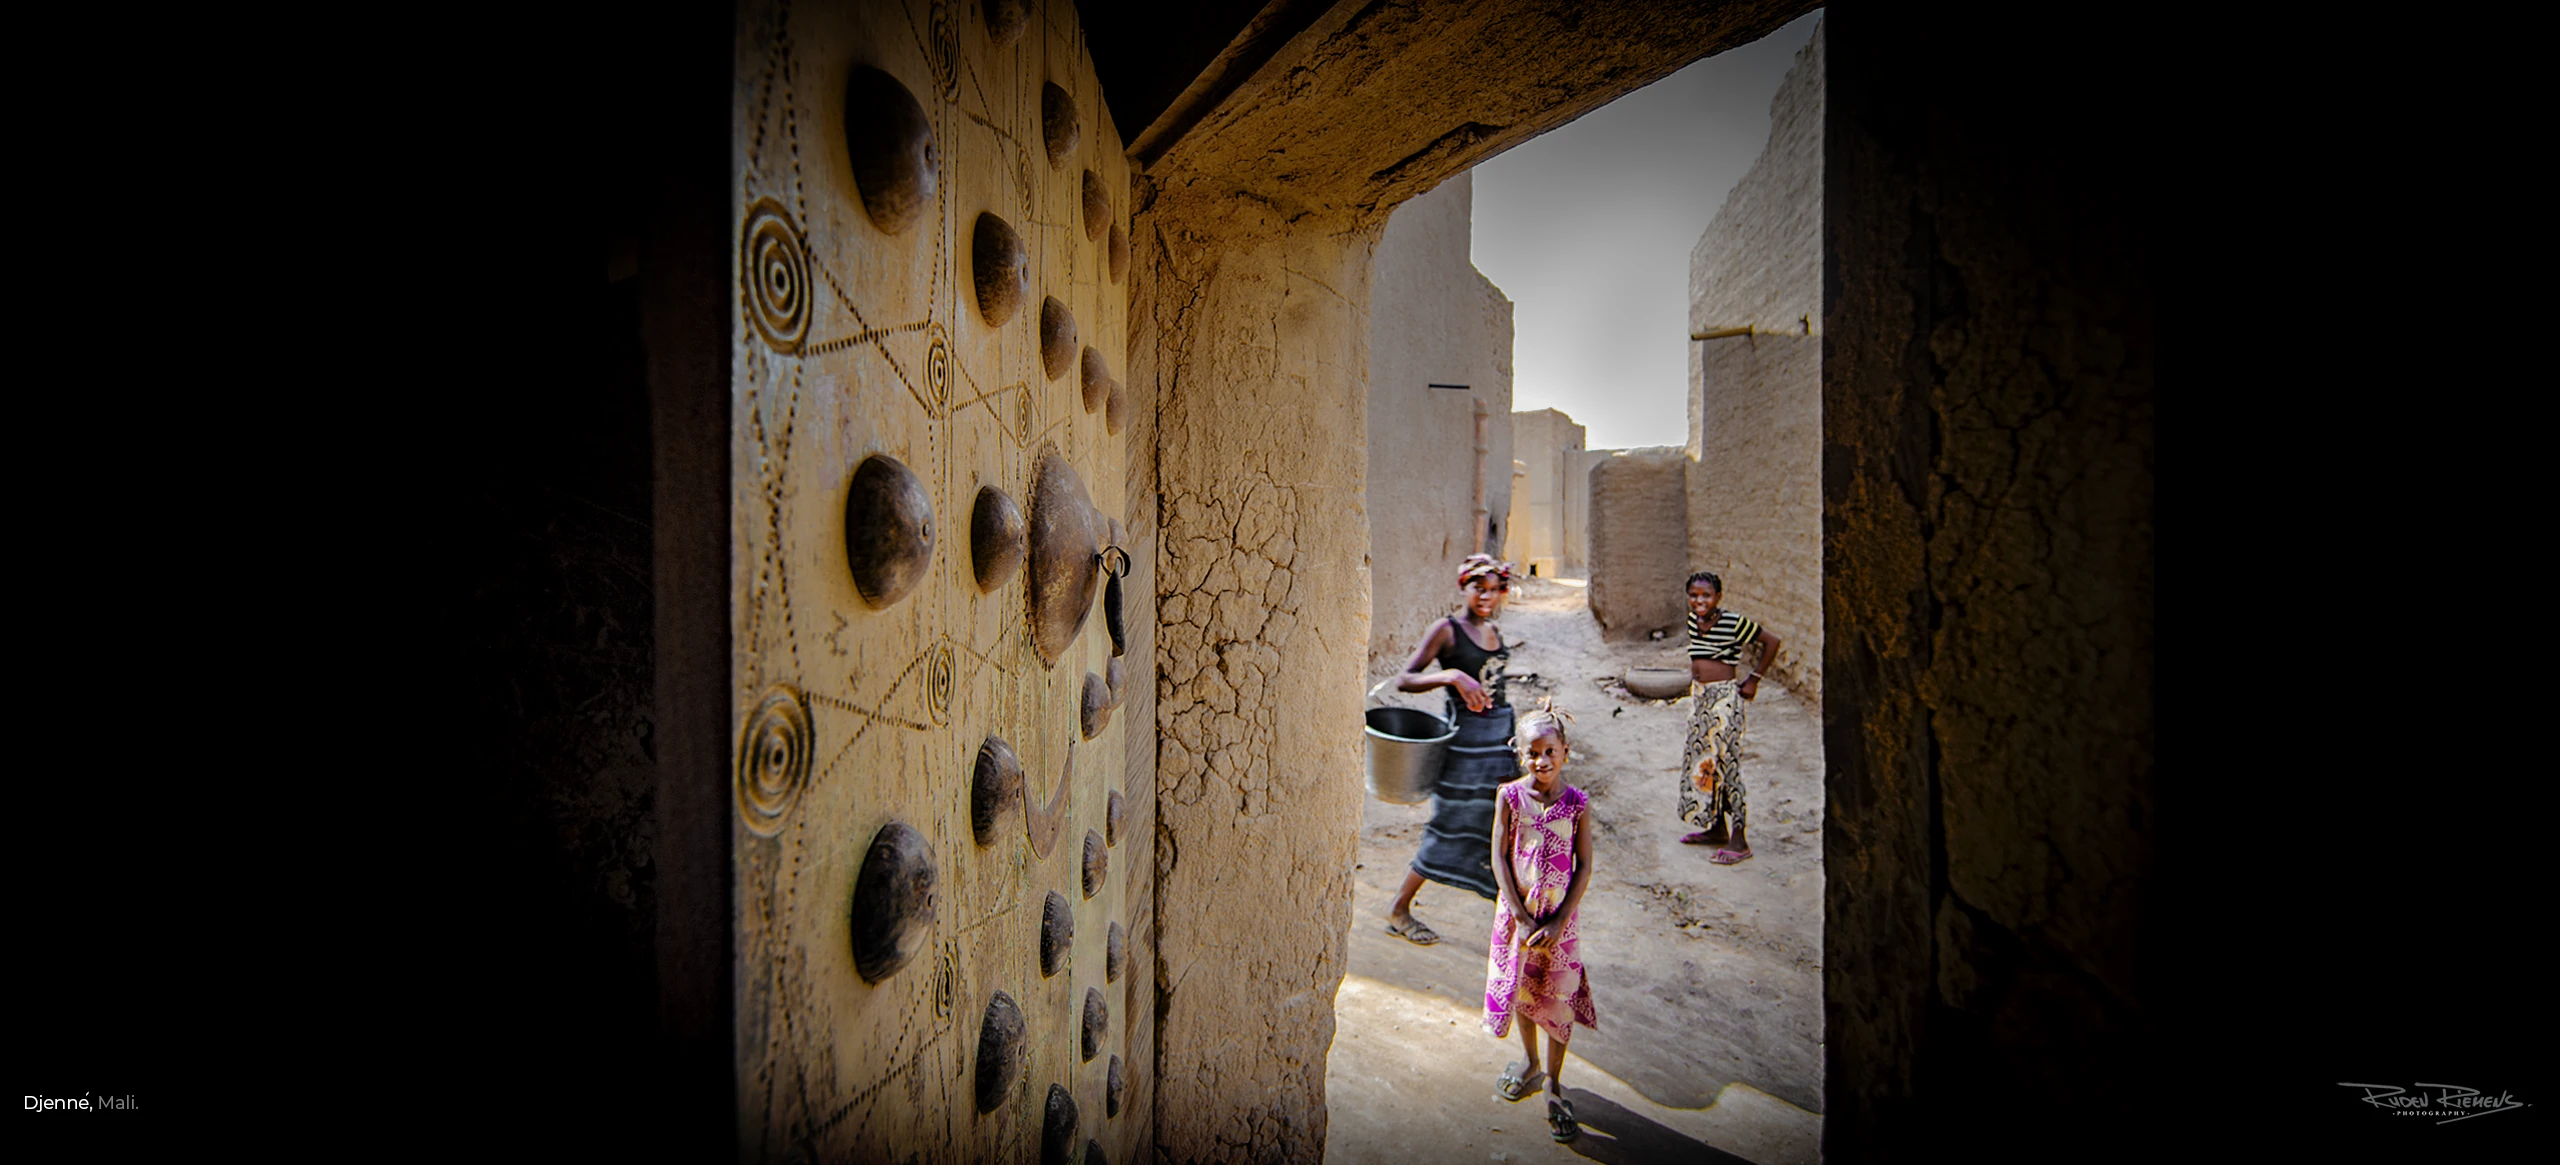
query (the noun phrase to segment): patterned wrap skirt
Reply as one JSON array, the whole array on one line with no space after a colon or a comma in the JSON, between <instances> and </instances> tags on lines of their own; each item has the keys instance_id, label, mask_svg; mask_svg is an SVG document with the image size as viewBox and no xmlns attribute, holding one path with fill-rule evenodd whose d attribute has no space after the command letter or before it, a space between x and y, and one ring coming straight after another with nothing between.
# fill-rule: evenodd
<instances>
[{"instance_id":1,"label":"patterned wrap skirt","mask_svg":"<svg viewBox=\"0 0 2560 1165\"><path fill-rule=\"evenodd\" d=\"M1491 836L1497 795L1502 785L1521 775L1510 740L1514 730L1514 709L1499 704L1478 715L1459 705L1452 709L1457 731L1449 747L1445 768L1432 797L1433 813L1410 869L1429 880L1474 891L1488 900L1499 900L1491 862Z\"/></svg>"},{"instance_id":2,"label":"patterned wrap skirt","mask_svg":"<svg viewBox=\"0 0 2560 1165\"><path fill-rule=\"evenodd\" d=\"M1691 684L1692 715L1688 727L1679 786L1679 817L1699 831L1710 829L1719 818L1729 819L1732 829L1746 829L1747 818L1746 792L1741 773L1740 737L1746 720L1747 702L1739 694L1739 680Z\"/></svg>"}]
</instances>

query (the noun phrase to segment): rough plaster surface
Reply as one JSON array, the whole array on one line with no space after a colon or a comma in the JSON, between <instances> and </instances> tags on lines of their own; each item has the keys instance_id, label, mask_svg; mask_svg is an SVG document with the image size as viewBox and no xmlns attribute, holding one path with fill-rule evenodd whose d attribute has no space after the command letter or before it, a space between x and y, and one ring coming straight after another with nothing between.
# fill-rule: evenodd
<instances>
[{"instance_id":1,"label":"rough plaster surface","mask_svg":"<svg viewBox=\"0 0 2560 1165\"><path fill-rule=\"evenodd\" d=\"M1557 409L1513 413L1511 421L1517 459L1526 471L1523 492L1512 500L1513 523L1508 553L1526 569L1534 561L1545 576L1578 572L1583 564L1579 534L1587 477L1571 472L1585 446L1585 428Z\"/></svg>"},{"instance_id":2,"label":"rough plaster surface","mask_svg":"<svg viewBox=\"0 0 2560 1165\"><path fill-rule=\"evenodd\" d=\"M1689 571L1686 554L1687 455L1677 446L1623 450L1595 465L1589 474L1592 558L1589 581L1591 611L1609 640L1641 639L1654 630L1669 629L1666 638L1681 636L1686 608L1680 585Z\"/></svg>"},{"instance_id":3,"label":"rough plaster surface","mask_svg":"<svg viewBox=\"0 0 2560 1165\"><path fill-rule=\"evenodd\" d=\"M1386 224L1373 265L1369 340L1367 496L1372 621L1367 664L1371 683L1402 668L1421 628L1456 605L1455 572L1460 560L1483 549L1473 510L1476 467L1474 403L1486 406L1487 505L1490 516L1504 516L1511 503L1509 466L1513 449L1510 401L1511 303L1471 263L1471 176L1461 175L1396 208ZM1469 385L1469 391L1429 388L1434 383Z\"/></svg>"},{"instance_id":4,"label":"rough plaster surface","mask_svg":"<svg viewBox=\"0 0 2560 1165\"><path fill-rule=\"evenodd\" d=\"M1200 236L1172 217L1139 219L1153 376L1158 387L1159 559L1157 949L1160 1097L1155 1113L1159 1151L1173 1161L1317 1160L1324 1141L1323 1079L1333 1028L1331 1000L1344 972L1353 843L1360 808L1359 679L1369 637L1364 472L1369 279L1377 232Z\"/></svg>"},{"instance_id":5,"label":"rough plaster surface","mask_svg":"<svg viewBox=\"0 0 2560 1165\"><path fill-rule=\"evenodd\" d=\"M1691 343L1688 542L1692 567L1721 575L1730 606L1755 618L1787 644L1774 671L1792 687L1819 695L1822 653L1821 580L1821 351L1821 239L1823 111L1823 34L1819 23L1773 100L1770 142L1697 241L1690 259L1690 323L1693 332L1749 326L1754 334Z\"/></svg>"},{"instance_id":6,"label":"rough plaster surface","mask_svg":"<svg viewBox=\"0 0 2560 1165\"><path fill-rule=\"evenodd\" d=\"M1711 5L1662 0L1595 5L1568 0L1425 0L1415 3L1339 3L1293 39L1147 171L1173 198L1199 201L1203 214L1275 212L1284 220L1379 217L1445 179L1716 51L1763 36L1818 5L1802 0L1739 0Z\"/></svg>"},{"instance_id":7,"label":"rough plaster surface","mask_svg":"<svg viewBox=\"0 0 2560 1165\"><path fill-rule=\"evenodd\" d=\"M1128 177L1068 3L1038 4L1020 41L996 51L967 11L915 1L836 6L740 5L736 55L731 543L735 734L784 685L807 703L806 784L767 830L742 808L734 821L739 1149L742 1159L1021 1159L1037 1151L1046 1093L1064 1085L1081 1113L1079 1133L1122 1161L1151 1154L1152 1006L1134 985L1149 966L1153 760L1142 698L1090 740L1077 740L1077 709L1085 673L1104 671L1110 647L1097 606L1053 667L1032 650L1022 575L981 594L971 566L968 513L979 487L992 483L1028 506L1039 450L1057 445L1103 515L1130 526L1134 562L1152 563L1151 515L1129 509L1130 483L1144 480L1149 385L1129 381L1140 423L1116 437L1081 402L1076 378L1043 375L1035 309L992 327L979 314L967 240L982 210L1006 217L1029 252L1029 302L1056 297L1113 369L1125 365L1126 297L1079 218L1084 169L1124 192ZM889 235L868 218L846 151L846 79L858 63L886 70L922 105L939 149L938 183L918 222ZM848 568L845 511L853 470L874 453L903 461L931 501L936 535L922 580L905 598L875 609L857 591ZM870 838L892 821L921 834L935 863L935 911L903 968L866 983L853 966L848 909ZM968 777L982 740L1002 735L1023 761L1026 798L1041 806L1067 781L1061 844L1039 856L1020 805L985 848L971 836ZM992 1112L979 1115L973 1097L980 1019L996 991L1015 999L1029 1029L1020 1083ZM1122 1057L1131 1080L1128 1108L1105 1117L1106 1055L1078 1056L1082 999L1095 987L1111 1006L1106 1052ZM1042 83L1067 91L1086 131L1064 165L1051 165L1040 139ZM1097 894L1082 895L1080 837L1102 829L1110 793L1135 792ZM1063 970L1045 977L1037 965L1041 902L1053 890L1074 904L1074 939ZM779 216L806 273L779 299L753 246L757 225ZM1135 974L1106 984L1104 945L1111 921L1125 925ZM1142 565L1130 588L1130 624L1151 628L1153 590ZM797 303L803 331L778 324Z\"/></svg>"},{"instance_id":8,"label":"rough plaster surface","mask_svg":"<svg viewBox=\"0 0 2560 1165\"><path fill-rule=\"evenodd\" d=\"M1825 1156L1862 1160L1929 1159L1976 1136L1938 1123L1970 1097L1996 1095L2021 1120L2073 1120L2080 1130L2139 1126L2148 1015L2141 930L2152 867L2152 324L2141 210L2115 196L2108 137L2079 138L2114 98L2083 61L2035 82L2048 99L2026 107L2005 97L2020 65L1984 53L1986 9L1952 8L1921 20L1888 5L1835 4L1826 18L1832 81L1826 115L1824 435L1826 754L1831 762L1826 950L1831 1115ZM2021 1138L2055 1130L2011 1124Z\"/></svg>"}]
</instances>

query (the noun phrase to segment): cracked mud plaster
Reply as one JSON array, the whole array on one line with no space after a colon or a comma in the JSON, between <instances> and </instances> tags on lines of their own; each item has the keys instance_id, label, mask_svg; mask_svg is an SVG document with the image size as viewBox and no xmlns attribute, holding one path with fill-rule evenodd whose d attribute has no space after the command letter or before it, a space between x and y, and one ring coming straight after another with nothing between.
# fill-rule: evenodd
<instances>
[{"instance_id":1,"label":"cracked mud plaster","mask_svg":"<svg viewBox=\"0 0 2560 1165\"><path fill-rule=\"evenodd\" d=\"M1333 1032L1331 999L1345 969L1351 866L1360 805L1359 684L1368 632L1365 411L1368 277L1377 230L1204 245L1174 222L1151 217L1140 222L1152 271L1159 385L1158 738L1158 1148L1174 1160L1317 1161L1325 1138L1323 1075Z\"/></svg>"},{"instance_id":2,"label":"cracked mud plaster","mask_svg":"<svg viewBox=\"0 0 2560 1165\"><path fill-rule=\"evenodd\" d=\"M1948 102L1933 69L1961 70L1909 44L1921 31L1836 5L1825 22L1834 76L1827 119L1824 455L1826 754L1832 763L1825 960L1832 1103L1825 1149L1863 1158L1907 1137L1934 1099L1970 1087L2021 1087L2055 1111L2104 1092L2103 1069L2071 1057L2140 1037L2143 1007L2134 949L2152 860L2152 322L2135 216L2098 180L2069 181L2015 108L1987 112Z\"/></svg>"}]
</instances>

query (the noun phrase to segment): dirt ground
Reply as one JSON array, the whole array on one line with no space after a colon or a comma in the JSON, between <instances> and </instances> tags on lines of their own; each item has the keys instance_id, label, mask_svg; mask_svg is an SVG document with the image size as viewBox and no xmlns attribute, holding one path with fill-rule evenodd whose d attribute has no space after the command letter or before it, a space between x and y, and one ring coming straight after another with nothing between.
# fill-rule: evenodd
<instances>
[{"instance_id":1,"label":"dirt ground","mask_svg":"<svg viewBox=\"0 0 2560 1165\"><path fill-rule=\"evenodd\" d=\"M1499 1071L1518 1054L1517 1035L1497 1041L1480 1024L1493 904L1469 892L1427 883L1413 909L1443 940L1423 948L1383 932L1383 918L1429 819L1429 808L1368 800L1360 843L1348 974L1337 996L1337 1032L1329 1060L1327 1160L1342 1165L1548 1160L1818 1162L1823 1061L1820 977L1822 761L1818 707L1770 683L1751 705L1743 742L1754 858L1730 868L1711 865L1708 848L1679 845L1675 782L1689 703L1641 700L1608 683L1630 666L1685 666L1679 642L1604 645L1576 580L1522 579L1498 621L1511 644L1511 702L1524 709L1549 692L1573 718L1566 778L1593 798L1595 879L1583 902L1582 949L1600 1026L1576 1031L1561 1078L1584 1131L1573 1144L1551 1142L1540 1093L1514 1105L1494 1095ZM1440 697L1389 694L1390 700L1437 709Z\"/></svg>"}]
</instances>

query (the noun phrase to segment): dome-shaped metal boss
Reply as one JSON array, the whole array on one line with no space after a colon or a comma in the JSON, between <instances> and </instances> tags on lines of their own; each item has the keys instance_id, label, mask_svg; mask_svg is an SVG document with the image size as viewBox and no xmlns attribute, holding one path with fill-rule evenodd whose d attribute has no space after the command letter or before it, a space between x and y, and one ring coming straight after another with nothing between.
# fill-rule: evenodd
<instances>
[{"instance_id":1,"label":"dome-shaped metal boss","mask_svg":"<svg viewBox=\"0 0 2560 1165\"><path fill-rule=\"evenodd\" d=\"M905 597L926 576L935 540L933 507L924 483L900 461L881 453L867 457L855 471L845 504L844 527L847 561L855 584L864 602L874 608L885 608Z\"/></svg>"},{"instance_id":2,"label":"dome-shaped metal boss","mask_svg":"<svg viewBox=\"0 0 2560 1165\"><path fill-rule=\"evenodd\" d=\"M1105 411L1106 433L1117 436L1124 428L1126 408L1125 397L1122 385L1115 380L1108 387L1104 403Z\"/></svg>"},{"instance_id":3,"label":"dome-shaped metal boss","mask_svg":"<svg viewBox=\"0 0 2560 1165\"><path fill-rule=\"evenodd\" d=\"M1029 259L1018 234L1006 221L992 213L983 212L976 218L972 238L971 269L979 315L988 326L1000 327L1009 321L1020 309L1029 291Z\"/></svg>"},{"instance_id":4,"label":"dome-shaped metal boss","mask_svg":"<svg viewBox=\"0 0 2560 1165\"><path fill-rule=\"evenodd\" d=\"M1106 936L1106 982L1117 982L1125 967L1126 959L1126 938L1124 929L1116 921L1108 924Z\"/></svg>"},{"instance_id":5,"label":"dome-shaped metal boss","mask_svg":"<svg viewBox=\"0 0 2560 1165\"><path fill-rule=\"evenodd\" d=\"M1041 96L1043 141L1050 164L1054 167L1063 166L1080 142L1079 116L1074 101L1066 91L1053 82L1044 82Z\"/></svg>"},{"instance_id":6,"label":"dome-shaped metal boss","mask_svg":"<svg viewBox=\"0 0 2560 1165\"><path fill-rule=\"evenodd\" d=\"M1029 14L1025 0L984 0L983 15L990 40L997 48L1006 47L1021 34L1028 22Z\"/></svg>"},{"instance_id":7,"label":"dome-shaped metal boss","mask_svg":"<svg viewBox=\"0 0 2560 1165\"><path fill-rule=\"evenodd\" d=\"M998 990L993 995L982 1018L974 1083L977 1111L982 1114L991 1112L1001 1105L1020 1080L1026 1056L1026 1021L1017 1004L1007 993Z\"/></svg>"},{"instance_id":8,"label":"dome-shaped metal boss","mask_svg":"<svg viewBox=\"0 0 2560 1165\"><path fill-rule=\"evenodd\" d=\"M1099 560L1104 522L1091 504L1080 477L1052 444L1040 452L1031 495L1028 527L1027 604L1034 646L1045 668L1054 666L1078 635L1093 606L1101 579Z\"/></svg>"},{"instance_id":9,"label":"dome-shaped metal boss","mask_svg":"<svg viewBox=\"0 0 2560 1165\"><path fill-rule=\"evenodd\" d=\"M1122 282L1130 255L1129 239L1122 225L1115 221L1109 227L1106 253L1109 280L1116 284Z\"/></svg>"},{"instance_id":10,"label":"dome-shaped metal boss","mask_svg":"<svg viewBox=\"0 0 2560 1165\"><path fill-rule=\"evenodd\" d=\"M1081 187L1084 231L1090 241L1102 236L1110 224L1111 207L1104 180L1095 172L1088 169L1083 171Z\"/></svg>"},{"instance_id":11,"label":"dome-shaped metal boss","mask_svg":"<svg viewBox=\"0 0 2560 1165\"><path fill-rule=\"evenodd\" d=\"M1080 728L1083 738L1089 741L1107 728L1112 708L1108 685L1104 677L1095 673L1086 672L1081 695Z\"/></svg>"},{"instance_id":12,"label":"dome-shaped metal boss","mask_svg":"<svg viewBox=\"0 0 2560 1165\"><path fill-rule=\"evenodd\" d=\"M1053 1083L1047 1093L1042 1127L1041 1158L1043 1165L1065 1165L1072 1160L1079 1123L1077 1108L1072 1097L1063 1086Z\"/></svg>"},{"instance_id":13,"label":"dome-shaped metal boss","mask_svg":"<svg viewBox=\"0 0 2560 1165\"><path fill-rule=\"evenodd\" d=\"M1116 1118L1123 1110L1127 1088L1127 1078L1124 1063L1115 1053L1109 1060L1106 1079L1106 1118Z\"/></svg>"},{"instance_id":14,"label":"dome-shaped metal boss","mask_svg":"<svg viewBox=\"0 0 2560 1165\"><path fill-rule=\"evenodd\" d=\"M1082 892L1084 898L1090 899L1102 889L1107 878L1107 845L1098 833L1089 830L1084 839L1082 870Z\"/></svg>"},{"instance_id":15,"label":"dome-shaped metal boss","mask_svg":"<svg viewBox=\"0 0 2560 1165\"><path fill-rule=\"evenodd\" d=\"M976 583L983 594L1007 582L1021 565L1026 554L1026 521L1019 506L1005 491L987 484L977 493L972 511L971 532L972 567Z\"/></svg>"},{"instance_id":16,"label":"dome-shaped metal boss","mask_svg":"<svg viewBox=\"0 0 2560 1165\"><path fill-rule=\"evenodd\" d=\"M1081 1059L1088 1062L1100 1054L1108 1038L1109 1022L1107 1006L1099 989L1088 987L1084 1000L1081 1029Z\"/></svg>"},{"instance_id":17,"label":"dome-shaped metal boss","mask_svg":"<svg viewBox=\"0 0 2560 1165\"><path fill-rule=\"evenodd\" d=\"M1040 346L1044 375L1052 382L1065 375L1072 365L1077 350L1078 334L1076 322L1067 307L1054 297L1044 297L1040 312Z\"/></svg>"},{"instance_id":18,"label":"dome-shaped metal boss","mask_svg":"<svg viewBox=\"0 0 2560 1165\"><path fill-rule=\"evenodd\" d=\"M1105 821L1105 838L1108 845L1115 846L1122 831L1125 815L1125 800L1121 792L1115 790L1110 793L1108 798Z\"/></svg>"},{"instance_id":19,"label":"dome-shaped metal boss","mask_svg":"<svg viewBox=\"0 0 2560 1165\"><path fill-rule=\"evenodd\" d=\"M936 918L936 874L930 847L921 834L903 823L891 822L874 834L857 877L849 917L852 949L857 971L866 982L877 983L909 963Z\"/></svg>"},{"instance_id":20,"label":"dome-shaped metal boss","mask_svg":"<svg viewBox=\"0 0 2560 1165\"><path fill-rule=\"evenodd\" d=\"M979 846L994 844L1006 816L1020 803L1023 796L1023 774L1017 755L1002 737L989 735L978 752L972 775L971 802L973 837Z\"/></svg>"},{"instance_id":21,"label":"dome-shaped metal boss","mask_svg":"<svg viewBox=\"0 0 2560 1165\"><path fill-rule=\"evenodd\" d=\"M1082 349L1081 362L1081 399L1084 410L1089 413L1099 410L1112 381L1105 357L1095 348L1087 346Z\"/></svg>"},{"instance_id":22,"label":"dome-shaped metal boss","mask_svg":"<svg viewBox=\"0 0 2560 1165\"><path fill-rule=\"evenodd\" d=\"M902 83L882 70L867 65L855 67L848 81L844 107L846 140L854 181L868 216L881 231L896 235L914 224L934 202L938 173L938 150L927 113Z\"/></svg>"},{"instance_id":23,"label":"dome-shaped metal boss","mask_svg":"<svg viewBox=\"0 0 2560 1165\"><path fill-rule=\"evenodd\" d=\"M1055 891L1049 891L1044 901L1040 948L1041 972L1044 978L1052 977L1067 966L1073 933L1072 909L1066 899Z\"/></svg>"}]
</instances>

